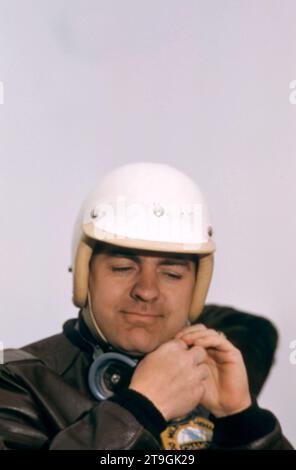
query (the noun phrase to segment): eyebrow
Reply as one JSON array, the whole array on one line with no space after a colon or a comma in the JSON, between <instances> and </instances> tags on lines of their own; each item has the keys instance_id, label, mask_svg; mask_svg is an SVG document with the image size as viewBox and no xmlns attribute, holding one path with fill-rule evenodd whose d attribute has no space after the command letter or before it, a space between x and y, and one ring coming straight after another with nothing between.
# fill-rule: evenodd
<instances>
[{"instance_id":1,"label":"eyebrow","mask_svg":"<svg viewBox=\"0 0 296 470\"><path fill-rule=\"evenodd\" d=\"M187 260L176 258L172 258L168 257L170 258L162 258L160 262L158 264L159 266L164 265L168 265L172 266L179 265L184 267L188 269L189 270L190 268L189 261ZM141 260L139 256L133 254L122 252L116 252L111 251L108 255L113 258L118 258L122 257L130 259L138 263L141 263Z\"/></svg>"}]
</instances>

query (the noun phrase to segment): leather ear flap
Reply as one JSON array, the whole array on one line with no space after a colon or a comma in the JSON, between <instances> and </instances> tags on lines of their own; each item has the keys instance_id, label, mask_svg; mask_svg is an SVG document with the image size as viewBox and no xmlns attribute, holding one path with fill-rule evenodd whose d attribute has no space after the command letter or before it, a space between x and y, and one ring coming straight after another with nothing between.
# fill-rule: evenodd
<instances>
[{"instance_id":1,"label":"leather ear flap","mask_svg":"<svg viewBox=\"0 0 296 470\"><path fill-rule=\"evenodd\" d=\"M198 270L196 278L196 282L191 305L189 313L189 318L190 322L194 322L200 314L202 312L210 285L211 280L213 272L214 262L214 257L212 253L207 255L200 255L199 260Z\"/></svg>"},{"instance_id":2,"label":"leather ear flap","mask_svg":"<svg viewBox=\"0 0 296 470\"><path fill-rule=\"evenodd\" d=\"M96 241L91 239L83 234L79 243L78 248L76 252L75 262L73 268L73 301L74 305L80 308L84 307L87 302L88 287L89 269L89 264Z\"/></svg>"}]
</instances>

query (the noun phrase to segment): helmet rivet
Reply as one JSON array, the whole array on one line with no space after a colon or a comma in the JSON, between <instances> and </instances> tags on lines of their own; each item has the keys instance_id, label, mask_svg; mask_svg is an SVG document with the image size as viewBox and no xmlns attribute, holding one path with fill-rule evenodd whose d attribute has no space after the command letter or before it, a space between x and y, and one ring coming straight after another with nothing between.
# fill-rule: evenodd
<instances>
[{"instance_id":1,"label":"helmet rivet","mask_svg":"<svg viewBox=\"0 0 296 470\"><path fill-rule=\"evenodd\" d=\"M153 210L154 215L158 217L160 217L164 215L164 211L165 212L163 207L159 205L155 205L155 206Z\"/></svg>"},{"instance_id":2,"label":"helmet rivet","mask_svg":"<svg viewBox=\"0 0 296 470\"><path fill-rule=\"evenodd\" d=\"M117 384L119 383L120 379L120 375L116 373L114 373L113 375L112 373L111 380L112 384L116 385Z\"/></svg>"},{"instance_id":3,"label":"helmet rivet","mask_svg":"<svg viewBox=\"0 0 296 470\"><path fill-rule=\"evenodd\" d=\"M99 218L99 219L105 216L106 214L107 213L103 210L99 209L98 213L95 209L92 209L91 213L90 214L91 218L95 219L98 218Z\"/></svg>"},{"instance_id":4,"label":"helmet rivet","mask_svg":"<svg viewBox=\"0 0 296 470\"><path fill-rule=\"evenodd\" d=\"M92 209L90 214L91 218L95 219L96 217L97 219L98 215L95 211L95 209Z\"/></svg>"},{"instance_id":5,"label":"helmet rivet","mask_svg":"<svg viewBox=\"0 0 296 470\"><path fill-rule=\"evenodd\" d=\"M213 233L213 229L210 225L208 228L208 233L209 237L212 237Z\"/></svg>"}]
</instances>

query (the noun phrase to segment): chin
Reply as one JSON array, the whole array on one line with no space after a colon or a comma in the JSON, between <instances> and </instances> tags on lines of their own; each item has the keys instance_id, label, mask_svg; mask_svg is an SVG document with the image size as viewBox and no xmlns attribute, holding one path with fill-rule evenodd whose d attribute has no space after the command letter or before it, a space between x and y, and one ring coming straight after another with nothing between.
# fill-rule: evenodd
<instances>
[{"instance_id":1,"label":"chin","mask_svg":"<svg viewBox=\"0 0 296 470\"><path fill-rule=\"evenodd\" d=\"M118 345L121 350L126 353L133 356L142 356L148 354L156 349L161 344L155 341L149 341L145 343L144 341L139 342L135 341L130 341L130 342Z\"/></svg>"},{"instance_id":2,"label":"chin","mask_svg":"<svg viewBox=\"0 0 296 470\"><path fill-rule=\"evenodd\" d=\"M128 346L126 347L121 347L121 350L129 355L134 356L142 356L148 354L153 351L157 347L145 347L147 348L141 347L132 346Z\"/></svg>"}]
</instances>

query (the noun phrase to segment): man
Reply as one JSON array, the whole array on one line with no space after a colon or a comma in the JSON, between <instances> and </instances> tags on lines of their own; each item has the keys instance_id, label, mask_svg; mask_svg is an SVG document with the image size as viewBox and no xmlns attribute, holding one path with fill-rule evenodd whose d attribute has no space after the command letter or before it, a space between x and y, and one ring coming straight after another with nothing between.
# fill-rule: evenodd
<instances>
[{"instance_id":1,"label":"man","mask_svg":"<svg viewBox=\"0 0 296 470\"><path fill-rule=\"evenodd\" d=\"M205 201L194 181L179 171L167 165L152 163L138 163L122 166L107 175L85 203L78 218L73 239L73 301L80 309L79 319L66 322L63 333L22 348L5 352L5 362L0 373L0 432L2 449L38 448L43 449L197 449L202 448L287 449L292 448L282 435L280 425L270 412L260 409L250 393L246 368L240 351L221 333L196 321L202 311L212 276L214 244Z\"/></svg>"}]
</instances>

